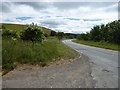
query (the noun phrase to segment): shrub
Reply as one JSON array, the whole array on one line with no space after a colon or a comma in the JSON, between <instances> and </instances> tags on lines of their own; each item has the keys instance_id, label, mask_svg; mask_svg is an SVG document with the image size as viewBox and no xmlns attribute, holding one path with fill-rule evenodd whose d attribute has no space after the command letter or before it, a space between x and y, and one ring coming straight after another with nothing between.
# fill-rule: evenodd
<instances>
[{"instance_id":1,"label":"shrub","mask_svg":"<svg viewBox=\"0 0 120 90\"><path fill-rule=\"evenodd\" d=\"M4 37L15 38L19 38L19 33L18 35L17 31L13 30L3 30L2 35Z\"/></svg>"},{"instance_id":2,"label":"shrub","mask_svg":"<svg viewBox=\"0 0 120 90\"><path fill-rule=\"evenodd\" d=\"M29 40L27 41L38 42L36 41L42 42L45 38L44 34L42 30L42 28L41 28L36 25L35 26L33 22L32 24L28 25L29 26L25 29L26 30L21 33L21 39L23 40L27 40L25 41Z\"/></svg>"}]
</instances>

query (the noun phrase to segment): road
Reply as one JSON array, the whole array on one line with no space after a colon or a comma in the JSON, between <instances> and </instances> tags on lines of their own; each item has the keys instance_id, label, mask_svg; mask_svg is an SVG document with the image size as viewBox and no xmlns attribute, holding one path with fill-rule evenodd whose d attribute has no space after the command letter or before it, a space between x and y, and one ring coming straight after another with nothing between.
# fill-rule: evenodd
<instances>
[{"instance_id":1,"label":"road","mask_svg":"<svg viewBox=\"0 0 120 90\"><path fill-rule=\"evenodd\" d=\"M90 65L92 70L92 73L91 74L93 78L95 81L95 86L93 87L98 88L117 88L118 86L118 67L119 69L118 64L118 51L116 51L105 49L89 46L81 44L79 44L75 43L70 40L64 40L63 43L69 46L74 49L83 54L89 58Z\"/></svg>"},{"instance_id":2,"label":"road","mask_svg":"<svg viewBox=\"0 0 120 90\"><path fill-rule=\"evenodd\" d=\"M14 70L3 76L2 81L2 87L5 88L117 88L118 86L118 53L119 52L110 50L98 48L74 43L70 40L64 40L62 42L80 53L80 57L73 60L70 60L63 62L60 61L61 64L54 63L49 66L46 67L32 66L27 65L29 66L24 65L20 66Z\"/></svg>"}]
</instances>

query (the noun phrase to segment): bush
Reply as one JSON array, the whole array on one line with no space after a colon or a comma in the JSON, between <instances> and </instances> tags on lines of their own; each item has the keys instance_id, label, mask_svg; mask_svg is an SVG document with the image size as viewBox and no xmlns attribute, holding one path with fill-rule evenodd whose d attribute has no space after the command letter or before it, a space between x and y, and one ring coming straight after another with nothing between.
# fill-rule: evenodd
<instances>
[{"instance_id":1,"label":"bush","mask_svg":"<svg viewBox=\"0 0 120 90\"><path fill-rule=\"evenodd\" d=\"M22 32L21 35L21 39L24 40L28 41L37 42L37 41L42 42L43 41L45 37L43 32L42 29L43 28L41 28L36 25L35 26L33 22L32 24L28 25L29 26L25 29L26 30Z\"/></svg>"},{"instance_id":2,"label":"bush","mask_svg":"<svg viewBox=\"0 0 120 90\"><path fill-rule=\"evenodd\" d=\"M2 35L4 37L15 38L19 38L19 33L18 35L17 31L13 30L3 30Z\"/></svg>"}]
</instances>

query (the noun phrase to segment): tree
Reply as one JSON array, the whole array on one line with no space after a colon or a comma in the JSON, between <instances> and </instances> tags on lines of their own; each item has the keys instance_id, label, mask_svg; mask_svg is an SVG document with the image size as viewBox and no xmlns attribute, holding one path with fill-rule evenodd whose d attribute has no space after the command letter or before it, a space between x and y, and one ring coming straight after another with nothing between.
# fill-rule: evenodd
<instances>
[{"instance_id":1,"label":"tree","mask_svg":"<svg viewBox=\"0 0 120 90\"><path fill-rule=\"evenodd\" d=\"M61 40L63 38L64 34L63 32L58 32L57 35L58 39Z\"/></svg>"},{"instance_id":2,"label":"tree","mask_svg":"<svg viewBox=\"0 0 120 90\"><path fill-rule=\"evenodd\" d=\"M51 30L50 36L56 36L56 32Z\"/></svg>"},{"instance_id":3,"label":"tree","mask_svg":"<svg viewBox=\"0 0 120 90\"><path fill-rule=\"evenodd\" d=\"M111 23L99 25L93 27L90 31L90 32L85 34L83 33L77 36L77 39L82 40L89 40L98 41L102 41L114 43L120 44L120 20L118 20L111 22Z\"/></svg>"},{"instance_id":4,"label":"tree","mask_svg":"<svg viewBox=\"0 0 120 90\"><path fill-rule=\"evenodd\" d=\"M92 30L91 28L90 34L91 36L91 40L96 41L100 41L101 39L100 31L100 27L97 25L98 26L94 26Z\"/></svg>"},{"instance_id":5,"label":"tree","mask_svg":"<svg viewBox=\"0 0 120 90\"><path fill-rule=\"evenodd\" d=\"M44 32L43 34L42 28L38 27L36 23L36 25L33 23L29 25L28 26L25 30L26 31L22 32L21 37L22 40L36 42L42 42L43 41L45 37L44 36Z\"/></svg>"}]
</instances>

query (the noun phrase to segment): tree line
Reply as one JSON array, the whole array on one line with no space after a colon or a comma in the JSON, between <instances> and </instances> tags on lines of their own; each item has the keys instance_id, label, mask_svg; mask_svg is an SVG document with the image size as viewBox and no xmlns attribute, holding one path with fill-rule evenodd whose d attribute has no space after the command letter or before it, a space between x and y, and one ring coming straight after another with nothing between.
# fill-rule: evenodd
<instances>
[{"instance_id":1,"label":"tree line","mask_svg":"<svg viewBox=\"0 0 120 90\"><path fill-rule=\"evenodd\" d=\"M87 40L98 41L102 41L107 42L120 44L120 20L116 20L116 21L111 22L107 24L97 25L92 28L91 28L90 32L85 33L87 34L83 33L78 35L77 38L77 39L82 40Z\"/></svg>"},{"instance_id":2,"label":"tree line","mask_svg":"<svg viewBox=\"0 0 120 90\"><path fill-rule=\"evenodd\" d=\"M50 37L51 36L57 36L60 41L62 38L66 38L70 39L77 38L79 40L87 40L96 41L94 42L98 41L98 42L100 41L114 43L120 44L120 20L116 20L116 21L111 22L107 24L97 25L92 28L91 28L90 32L78 34L74 34L70 33L59 32L51 31ZM3 36L8 36L6 37L10 36L14 38L18 38L18 37L22 39L23 40L29 40L33 42L36 41L42 42L45 38L45 37L49 37L43 32L42 28L41 28L33 23L29 25L28 25L27 29L26 27L24 31L19 34L19 33L13 30L3 30L2 35ZM4 29L3 27L2 29Z\"/></svg>"}]
</instances>

